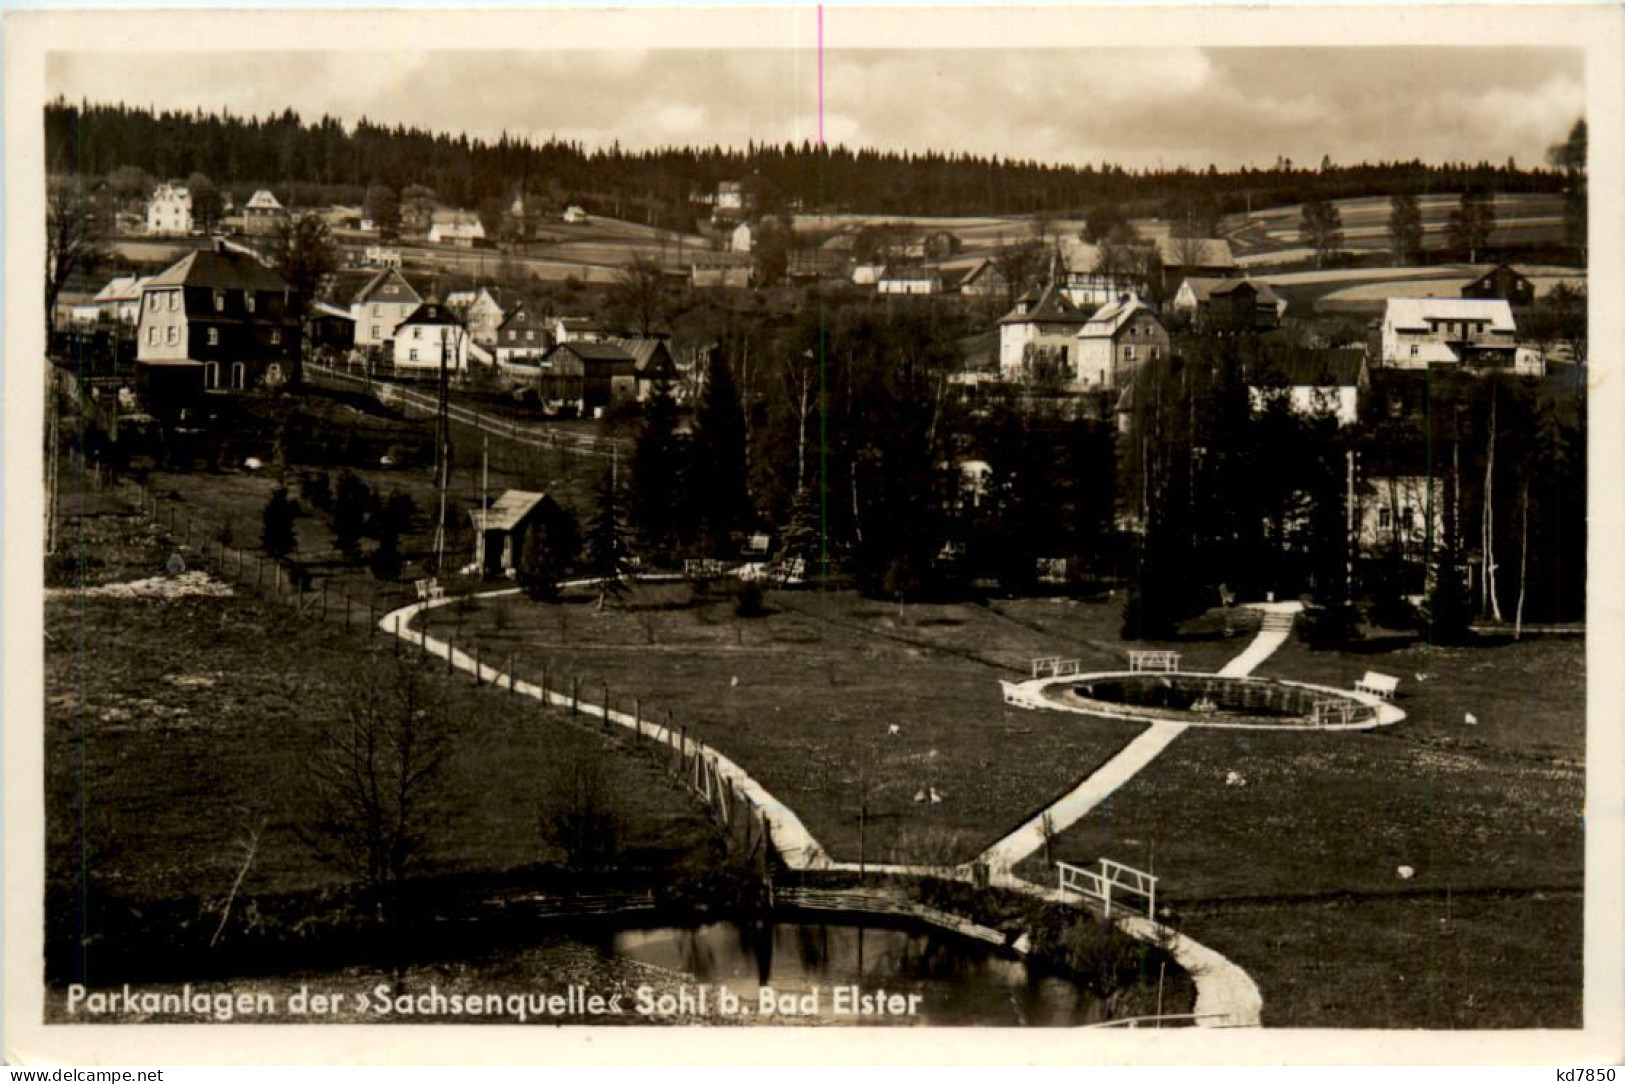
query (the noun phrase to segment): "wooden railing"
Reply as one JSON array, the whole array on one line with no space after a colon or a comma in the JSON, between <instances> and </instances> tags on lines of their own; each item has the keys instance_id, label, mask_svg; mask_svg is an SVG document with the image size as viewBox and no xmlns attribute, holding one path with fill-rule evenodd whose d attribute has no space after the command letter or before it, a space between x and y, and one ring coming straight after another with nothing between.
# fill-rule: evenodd
<instances>
[{"instance_id":1,"label":"wooden railing","mask_svg":"<svg viewBox=\"0 0 1625 1084\"><path fill-rule=\"evenodd\" d=\"M1123 896L1137 896L1144 900L1144 916L1155 921L1157 877L1153 875L1111 860L1101 858L1098 872L1063 862L1057 863L1059 888L1064 892L1072 892L1102 903L1107 917L1111 915L1115 890L1119 906L1129 909L1124 903Z\"/></svg>"}]
</instances>

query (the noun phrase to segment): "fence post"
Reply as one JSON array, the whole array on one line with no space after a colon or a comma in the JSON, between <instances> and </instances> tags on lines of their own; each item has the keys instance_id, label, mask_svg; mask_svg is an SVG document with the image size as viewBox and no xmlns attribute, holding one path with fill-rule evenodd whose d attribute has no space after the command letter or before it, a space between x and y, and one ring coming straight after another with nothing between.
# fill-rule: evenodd
<instances>
[{"instance_id":1,"label":"fence post","mask_svg":"<svg viewBox=\"0 0 1625 1084\"><path fill-rule=\"evenodd\" d=\"M571 682L571 691L570 710L573 715L578 713L579 700L579 691L580 681L578 677L572 677Z\"/></svg>"},{"instance_id":2,"label":"fence post","mask_svg":"<svg viewBox=\"0 0 1625 1084\"><path fill-rule=\"evenodd\" d=\"M349 629L351 622L351 601L347 591L344 594L345 603L344 620L344 628Z\"/></svg>"},{"instance_id":3,"label":"fence post","mask_svg":"<svg viewBox=\"0 0 1625 1084\"><path fill-rule=\"evenodd\" d=\"M508 659L507 669L508 681L508 690L510 694L516 693L516 661L515 654L511 652Z\"/></svg>"},{"instance_id":4,"label":"fence post","mask_svg":"<svg viewBox=\"0 0 1625 1084\"><path fill-rule=\"evenodd\" d=\"M634 732L636 738L641 739L641 701L639 697L634 697Z\"/></svg>"},{"instance_id":5,"label":"fence post","mask_svg":"<svg viewBox=\"0 0 1625 1084\"><path fill-rule=\"evenodd\" d=\"M447 637L447 652L446 656L447 664L447 673L451 674L454 670L453 660L455 652L455 631L450 631ZM425 649L427 652L427 632L425 630L424 637Z\"/></svg>"},{"instance_id":6,"label":"fence post","mask_svg":"<svg viewBox=\"0 0 1625 1084\"><path fill-rule=\"evenodd\" d=\"M542 701L544 706L550 704L549 679L549 667L544 660L541 671L541 679Z\"/></svg>"},{"instance_id":7,"label":"fence post","mask_svg":"<svg viewBox=\"0 0 1625 1084\"><path fill-rule=\"evenodd\" d=\"M263 558L256 555L256 589L260 588L262 584L263 566Z\"/></svg>"},{"instance_id":8,"label":"fence post","mask_svg":"<svg viewBox=\"0 0 1625 1084\"><path fill-rule=\"evenodd\" d=\"M603 728L607 733L610 728L610 693L607 681L603 682L603 701L602 720Z\"/></svg>"},{"instance_id":9,"label":"fence post","mask_svg":"<svg viewBox=\"0 0 1625 1084\"><path fill-rule=\"evenodd\" d=\"M477 687L482 684L482 664L479 656L475 653L474 657L474 683Z\"/></svg>"}]
</instances>

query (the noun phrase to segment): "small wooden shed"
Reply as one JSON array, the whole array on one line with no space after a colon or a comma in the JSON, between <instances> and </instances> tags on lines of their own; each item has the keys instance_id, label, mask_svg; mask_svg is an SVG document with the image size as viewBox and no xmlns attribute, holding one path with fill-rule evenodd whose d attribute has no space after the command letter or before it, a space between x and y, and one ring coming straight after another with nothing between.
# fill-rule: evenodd
<instances>
[{"instance_id":1,"label":"small wooden shed","mask_svg":"<svg viewBox=\"0 0 1625 1084\"><path fill-rule=\"evenodd\" d=\"M545 523L545 515L553 503L546 493L509 490L496 499L488 509L469 511L475 536L474 563L487 575L511 575L516 569L528 532Z\"/></svg>"}]
</instances>

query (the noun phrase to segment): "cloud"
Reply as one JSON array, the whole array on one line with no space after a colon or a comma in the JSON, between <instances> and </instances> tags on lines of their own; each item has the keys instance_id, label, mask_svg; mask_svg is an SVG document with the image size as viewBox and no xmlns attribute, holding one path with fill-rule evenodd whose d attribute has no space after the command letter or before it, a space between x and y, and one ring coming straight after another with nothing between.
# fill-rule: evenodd
<instances>
[{"instance_id":1,"label":"cloud","mask_svg":"<svg viewBox=\"0 0 1625 1084\"><path fill-rule=\"evenodd\" d=\"M1305 162L1400 158L1538 161L1584 109L1583 59L1577 50L1447 48L1145 48L832 50L824 56L824 129L830 141L892 149L959 151L1068 163L1110 161L1132 167L1269 164L1280 154ZM817 138L818 54L807 49L550 49L489 51L58 54L47 68L51 88L72 98L264 115L291 107L309 120L324 114L494 138L501 133L637 148L684 143L732 145Z\"/></svg>"}]
</instances>

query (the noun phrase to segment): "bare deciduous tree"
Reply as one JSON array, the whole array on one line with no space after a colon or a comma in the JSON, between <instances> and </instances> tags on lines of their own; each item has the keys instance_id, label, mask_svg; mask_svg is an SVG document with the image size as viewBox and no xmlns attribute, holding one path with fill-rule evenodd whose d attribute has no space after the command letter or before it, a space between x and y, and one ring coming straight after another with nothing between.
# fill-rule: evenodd
<instances>
[{"instance_id":1,"label":"bare deciduous tree","mask_svg":"<svg viewBox=\"0 0 1625 1084\"><path fill-rule=\"evenodd\" d=\"M76 272L92 270L104 256L104 225L91 197L84 189L83 183L78 177L57 177L48 180L47 202L46 287L45 304L46 326L50 327L58 298L64 286Z\"/></svg>"},{"instance_id":2,"label":"bare deciduous tree","mask_svg":"<svg viewBox=\"0 0 1625 1084\"><path fill-rule=\"evenodd\" d=\"M311 819L299 834L324 859L352 874L365 888L381 919L390 920L399 914L408 878L421 866L431 824L440 816L440 777L450 752L452 731L445 705L428 686L425 677L410 664L398 662L345 705L304 767L311 791Z\"/></svg>"}]
</instances>

